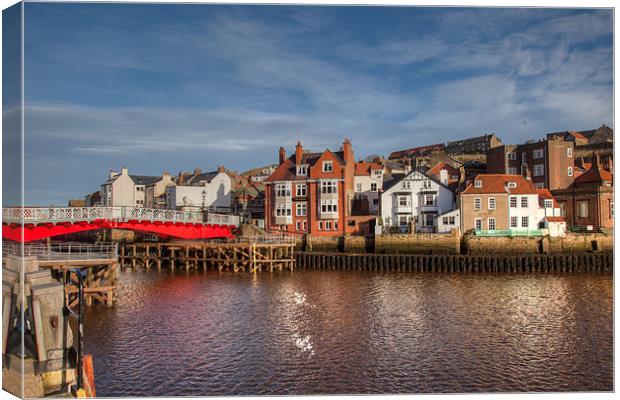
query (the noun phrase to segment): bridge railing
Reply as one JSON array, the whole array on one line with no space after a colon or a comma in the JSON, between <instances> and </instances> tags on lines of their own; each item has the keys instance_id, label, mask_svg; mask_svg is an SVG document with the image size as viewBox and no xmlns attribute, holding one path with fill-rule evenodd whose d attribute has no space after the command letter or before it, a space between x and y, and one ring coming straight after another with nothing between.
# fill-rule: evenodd
<instances>
[{"instance_id":1,"label":"bridge railing","mask_svg":"<svg viewBox=\"0 0 620 400\"><path fill-rule=\"evenodd\" d=\"M85 221L87 222L99 219L122 222L134 219L138 220L168 222L199 223L204 223L202 213L198 212L143 208L143 207L41 207L20 208L17 207L13 208L3 208L2 213L2 221L6 223L32 223L34 224L47 222L52 223Z\"/></svg>"},{"instance_id":2,"label":"bridge railing","mask_svg":"<svg viewBox=\"0 0 620 400\"><path fill-rule=\"evenodd\" d=\"M65 260L93 260L106 259L104 260L116 259L118 255L118 244L114 243L101 243L97 244L79 243L53 243L49 244L35 243L30 243L20 244L8 241L3 241L2 248L2 253L4 257L10 254L21 255L21 246L23 246L24 256L35 256L40 260L44 261Z\"/></svg>"}]
</instances>

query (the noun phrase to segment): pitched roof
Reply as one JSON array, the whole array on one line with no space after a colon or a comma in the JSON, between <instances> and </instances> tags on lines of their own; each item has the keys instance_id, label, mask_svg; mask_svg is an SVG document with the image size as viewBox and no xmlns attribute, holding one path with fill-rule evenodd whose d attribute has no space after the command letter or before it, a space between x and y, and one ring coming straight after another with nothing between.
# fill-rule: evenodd
<instances>
[{"instance_id":1,"label":"pitched roof","mask_svg":"<svg viewBox=\"0 0 620 400\"><path fill-rule=\"evenodd\" d=\"M129 177L133 180L134 184L139 185L148 185L152 183L154 183L162 179L161 176L153 176L133 175L129 175Z\"/></svg>"},{"instance_id":2,"label":"pitched roof","mask_svg":"<svg viewBox=\"0 0 620 400\"><path fill-rule=\"evenodd\" d=\"M574 131L567 131L568 134L576 138L581 139L587 140L587 139L582 133Z\"/></svg>"},{"instance_id":3,"label":"pitched roof","mask_svg":"<svg viewBox=\"0 0 620 400\"><path fill-rule=\"evenodd\" d=\"M544 200L553 200L553 204L554 208L560 207L556 200L548 189L544 188L537 188L536 190L539 196L539 201L541 206L544 206Z\"/></svg>"},{"instance_id":4,"label":"pitched roof","mask_svg":"<svg viewBox=\"0 0 620 400\"><path fill-rule=\"evenodd\" d=\"M216 171L210 171L212 172L208 172L197 174L189 178L187 183L191 185L193 183L198 183L204 181L209 182L220 172Z\"/></svg>"},{"instance_id":5,"label":"pitched roof","mask_svg":"<svg viewBox=\"0 0 620 400\"><path fill-rule=\"evenodd\" d=\"M600 166L594 164L590 169L579 176L580 177L575 178L574 183L586 183L609 182L613 182L613 174L608 171Z\"/></svg>"},{"instance_id":6,"label":"pitched roof","mask_svg":"<svg viewBox=\"0 0 620 400\"><path fill-rule=\"evenodd\" d=\"M269 177L264 180L264 182L284 181L295 180L306 180L307 176L297 176L296 171L295 154L293 154L281 164L276 169ZM330 152L342 166L344 163L344 151L333 152L327 149L322 153L303 153L301 164L308 164L312 168L325 152Z\"/></svg>"},{"instance_id":7,"label":"pitched roof","mask_svg":"<svg viewBox=\"0 0 620 400\"><path fill-rule=\"evenodd\" d=\"M383 168L378 163L370 162L365 162L361 161L363 162L357 162L355 165L355 176L368 176L370 175L372 170L380 170Z\"/></svg>"},{"instance_id":8,"label":"pitched roof","mask_svg":"<svg viewBox=\"0 0 620 400\"><path fill-rule=\"evenodd\" d=\"M430 168L427 172L428 175L434 175L439 176L442 169L446 169L448 172L448 177L450 181L450 176L459 174L458 170L452 166L442 161L433 166L431 169Z\"/></svg>"},{"instance_id":9,"label":"pitched roof","mask_svg":"<svg viewBox=\"0 0 620 400\"><path fill-rule=\"evenodd\" d=\"M490 194L494 193L517 194L537 194L536 188L532 182L518 175L496 174L480 174L475 177L474 182L468 184L461 194ZM510 188L507 186L508 182L516 182L516 187ZM476 181L481 181L482 183L481 187L477 188L474 183Z\"/></svg>"}]
</instances>

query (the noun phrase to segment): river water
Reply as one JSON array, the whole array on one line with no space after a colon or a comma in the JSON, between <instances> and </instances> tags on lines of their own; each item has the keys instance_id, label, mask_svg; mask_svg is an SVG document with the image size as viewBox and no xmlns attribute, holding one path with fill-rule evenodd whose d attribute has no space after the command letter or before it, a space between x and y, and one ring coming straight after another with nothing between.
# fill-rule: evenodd
<instances>
[{"instance_id":1,"label":"river water","mask_svg":"<svg viewBox=\"0 0 620 400\"><path fill-rule=\"evenodd\" d=\"M518 391L613 391L613 279L611 275L488 275L416 274L308 271L247 273L143 272L120 272L119 302L110 310L102 306L86 307L85 350L94 356L97 396L137 396L285 394L513 392Z\"/></svg>"}]
</instances>

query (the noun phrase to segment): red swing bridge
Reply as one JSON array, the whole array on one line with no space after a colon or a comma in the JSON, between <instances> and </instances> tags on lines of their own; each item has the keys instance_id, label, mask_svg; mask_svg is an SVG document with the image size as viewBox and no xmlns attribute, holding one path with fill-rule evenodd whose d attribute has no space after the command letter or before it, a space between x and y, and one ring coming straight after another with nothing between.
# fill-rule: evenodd
<instances>
[{"instance_id":1,"label":"red swing bridge","mask_svg":"<svg viewBox=\"0 0 620 400\"><path fill-rule=\"evenodd\" d=\"M122 229L143 232L165 237L188 240L233 238L232 229L235 225L234 216L222 214L207 214L206 219L200 212L153 209L138 207L16 207L2 209L2 238L18 242L28 242L85 231L101 229Z\"/></svg>"}]
</instances>

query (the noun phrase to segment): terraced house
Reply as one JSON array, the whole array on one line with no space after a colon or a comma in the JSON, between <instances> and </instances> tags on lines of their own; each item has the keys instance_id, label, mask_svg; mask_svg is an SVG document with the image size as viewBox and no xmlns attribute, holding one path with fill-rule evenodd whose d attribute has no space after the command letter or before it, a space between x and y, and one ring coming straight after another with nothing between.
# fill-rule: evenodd
<instances>
[{"instance_id":1,"label":"terraced house","mask_svg":"<svg viewBox=\"0 0 620 400\"><path fill-rule=\"evenodd\" d=\"M462 231L489 232L502 232L508 234L541 235L543 229L554 235L560 235L564 233L560 225L566 225L562 217L558 204L548 190L537 189L531 180L518 175L496 174L483 174L476 177L459 195L457 201L460 211Z\"/></svg>"},{"instance_id":2,"label":"terraced house","mask_svg":"<svg viewBox=\"0 0 620 400\"><path fill-rule=\"evenodd\" d=\"M297 143L294 154L287 158L284 148L279 148L279 164L275 171L265 180L265 226L267 230L322 236L338 236L356 231L356 222L348 220L354 195L354 180L355 166L354 155L350 140L345 138L341 150L333 152L328 149L320 153L304 152L302 142Z\"/></svg>"}]
</instances>

